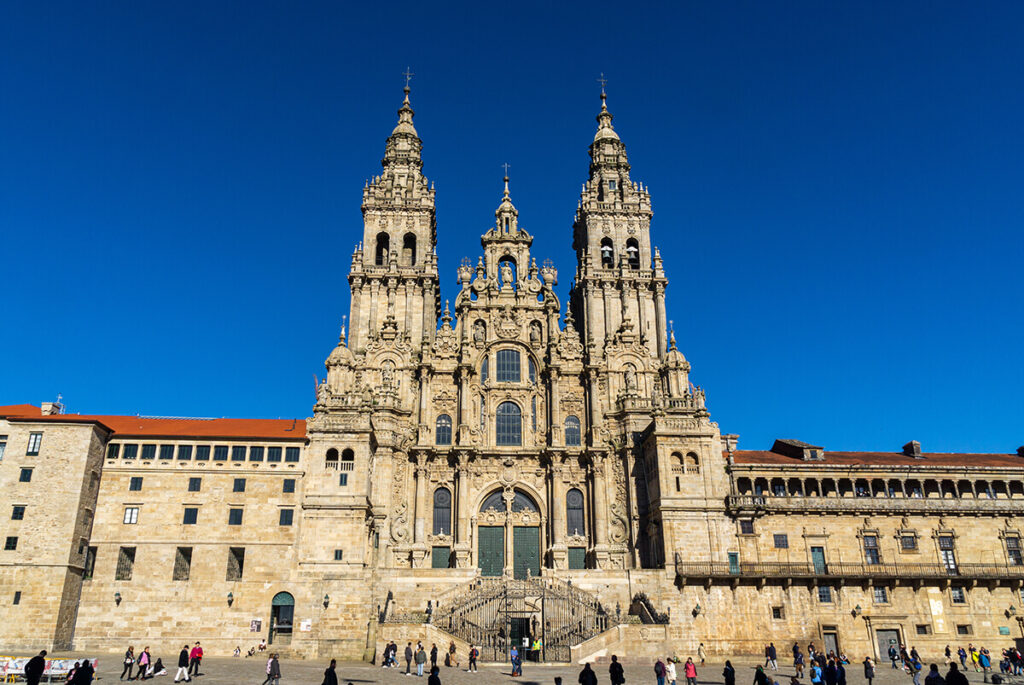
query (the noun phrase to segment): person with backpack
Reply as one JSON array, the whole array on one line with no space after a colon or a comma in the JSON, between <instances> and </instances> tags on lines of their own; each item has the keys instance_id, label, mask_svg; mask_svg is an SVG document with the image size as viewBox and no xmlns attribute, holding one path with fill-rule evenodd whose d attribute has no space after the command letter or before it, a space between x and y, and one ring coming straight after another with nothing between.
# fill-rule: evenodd
<instances>
[{"instance_id":1,"label":"person with backpack","mask_svg":"<svg viewBox=\"0 0 1024 685\"><path fill-rule=\"evenodd\" d=\"M468 657L468 665L467 672L477 672L477 660L479 656L479 652L477 648L473 645L471 645Z\"/></svg>"},{"instance_id":2,"label":"person with backpack","mask_svg":"<svg viewBox=\"0 0 1024 685\"><path fill-rule=\"evenodd\" d=\"M418 644L418 649L415 655L415 661L417 669L417 676L422 677L424 673L424 669L427 658L427 654L422 644Z\"/></svg>"},{"instance_id":3,"label":"person with backpack","mask_svg":"<svg viewBox=\"0 0 1024 685\"><path fill-rule=\"evenodd\" d=\"M654 670L657 680L657 685L665 685L665 676L666 672L665 665L659 657L654 666Z\"/></svg>"}]
</instances>

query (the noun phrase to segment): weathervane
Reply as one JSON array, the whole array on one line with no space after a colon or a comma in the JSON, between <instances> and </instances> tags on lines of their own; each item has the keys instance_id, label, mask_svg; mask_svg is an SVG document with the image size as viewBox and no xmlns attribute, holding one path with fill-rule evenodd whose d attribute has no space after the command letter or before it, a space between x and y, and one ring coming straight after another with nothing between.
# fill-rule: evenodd
<instances>
[{"instance_id":1,"label":"weathervane","mask_svg":"<svg viewBox=\"0 0 1024 685\"><path fill-rule=\"evenodd\" d=\"M505 173L504 174L506 178L507 179L509 175L508 170L509 172L510 164L506 163L502 164Z\"/></svg>"},{"instance_id":2,"label":"weathervane","mask_svg":"<svg viewBox=\"0 0 1024 685\"><path fill-rule=\"evenodd\" d=\"M600 78L596 80L601 84L601 91L602 95L605 95L605 87L608 82L604 75L601 71Z\"/></svg>"},{"instance_id":3,"label":"weathervane","mask_svg":"<svg viewBox=\"0 0 1024 685\"><path fill-rule=\"evenodd\" d=\"M412 69L408 66L403 74L405 77L406 82L405 84L405 88L409 88L411 77L415 75L411 70Z\"/></svg>"}]
</instances>

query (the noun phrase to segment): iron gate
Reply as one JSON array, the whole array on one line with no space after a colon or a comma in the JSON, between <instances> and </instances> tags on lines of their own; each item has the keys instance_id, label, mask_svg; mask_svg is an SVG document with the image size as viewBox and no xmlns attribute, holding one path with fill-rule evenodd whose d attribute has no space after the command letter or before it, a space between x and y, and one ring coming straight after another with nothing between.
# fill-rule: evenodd
<instances>
[{"instance_id":1,"label":"iron gate","mask_svg":"<svg viewBox=\"0 0 1024 685\"><path fill-rule=\"evenodd\" d=\"M570 662L570 647L599 634L609 627L609 618L597 599L567 582L540 578L513 579L503 578L480 578L469 588L462 600L439 612L433 618L434 625L478 647L482 661L508 662L511 646L517 646L524 661Z\"/></svg>"}]
</instances>

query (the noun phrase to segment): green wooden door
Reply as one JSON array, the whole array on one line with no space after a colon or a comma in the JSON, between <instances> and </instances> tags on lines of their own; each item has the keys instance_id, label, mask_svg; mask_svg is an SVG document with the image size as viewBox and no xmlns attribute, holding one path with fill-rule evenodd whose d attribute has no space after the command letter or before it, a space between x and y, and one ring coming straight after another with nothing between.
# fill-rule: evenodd
<instances>
[{"instance_id":1,"label":"green wooden door","mask_svg":"<svg viewBox=\"0 0 1024 685\"><path fill-rule=\"evenodd\" d=\"M528 573L533 577L540 577L539 528L535 527L515 526L513 533L513 571L515 579L525 579Z\"/></svg>"},{"instance_id":2,"label":"green wooden door","mask_svg":"<svg viewBox=\"0 0 1024 685\"><path fill-rule=\"evenodd\" d=\"M483 576L502 576L504 571L504 526L480 526L478 530L478 566Z\"/></svg>"}]
</instances>

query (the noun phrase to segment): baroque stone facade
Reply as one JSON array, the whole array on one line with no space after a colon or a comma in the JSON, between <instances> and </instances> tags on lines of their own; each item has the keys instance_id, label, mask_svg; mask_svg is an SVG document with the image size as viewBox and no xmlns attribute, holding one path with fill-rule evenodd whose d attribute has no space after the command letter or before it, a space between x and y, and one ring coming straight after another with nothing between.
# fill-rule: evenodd
<instances>
[{"instance_id":1,"label":"baroque stone facade","mask_svg":"<svg viewBox=\"0 0 1024 685\"><path fill-rule=\"evenodd\" d=\"M721 436L667 323L665 273L650 234L651 196L635 180L603 95L588 170L572 229L577 268L566 306L555 295L558 273L549 260L538 263L505 179L493 226L481 237L482 254L457 268L459 292L442 306L436 252L435 190L427 180L407 89L378 174L363 190L363 236L350 263L351 323L327 358L312 417L305 421L215 420L70 415L28 405L0 406L1 492L22 517L11 517L5 536L17 538L0 565L0 593L19 600L0 602L0 648L47 646L109 651L141 639L166 652L193 638L222 653L264 638L296 654L370 658L394 626L425 620L466 640L465 601L485 604L487 588L502 582L594 614L588 628L573 633L548 614L547 624L504 622L488 640L536 635L585 657L587 643L609 648L630 620L651 626L630 649L694 649L701 640L713 654L758 653L764 641L812 640L864 654L897 639L928 649L960 639L995 642L1023 632L1020 511L1024 510L1024 458L1020 455L923 455L915 442L895 453L840 453L786 439L761 452L737 450L735 436Z\"/></svg>"}]
</instances>

